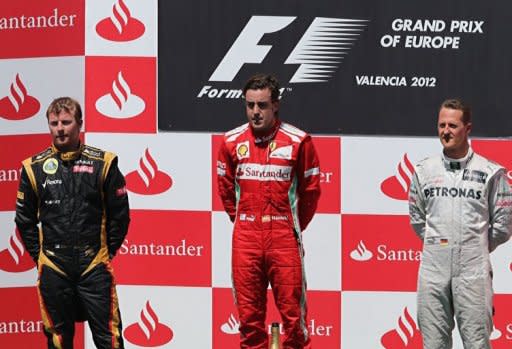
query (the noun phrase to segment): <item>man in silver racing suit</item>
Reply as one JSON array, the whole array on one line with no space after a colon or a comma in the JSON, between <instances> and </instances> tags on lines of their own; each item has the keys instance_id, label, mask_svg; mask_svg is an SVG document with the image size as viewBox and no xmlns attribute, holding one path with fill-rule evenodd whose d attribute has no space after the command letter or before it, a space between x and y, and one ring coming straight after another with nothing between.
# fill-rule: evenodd
<instances>
[{"instance_id":1,"label":"man in silver racing suit","mask_svg":"<svg viewBox=\"0 0 512 349\"><path fill-rule=\"evenodd\" d=\"M438 132L443 148L443 154L425 159L417 164L410 190L409 198L410 220L413 228L423 242L423 254L418 277L418 323L423 336L424 349L452 349L452 334L455 316L465 349L491 349L490 336L493 328L492 319L493 309L492 270L489 255L497 246L507 241L511 237L512 195L504 168L497 164L473 152L467 139L472 127L470 109L459 100L446 100L441 106L439 113Z\"/></svg>"}]
</instances>

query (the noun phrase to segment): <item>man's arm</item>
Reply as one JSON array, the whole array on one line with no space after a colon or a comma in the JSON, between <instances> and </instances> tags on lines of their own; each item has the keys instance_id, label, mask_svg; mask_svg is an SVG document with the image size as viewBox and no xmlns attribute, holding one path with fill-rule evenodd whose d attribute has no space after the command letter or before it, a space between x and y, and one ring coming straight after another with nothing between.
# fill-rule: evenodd
<instances>
[{"instance_id":1,"label":"man's arm","mask_svg":"<svg viewBox=\"0 0 512 349\"><path fill-rule=\"evenodd\" d=\"M107 174L104 184L106 215L106 226L108 250L111 258L114 256L122 244L127 233L130 220L128 196L126 189L126 185L124 177L118 168L117 163L117 157L114 157Z\"/></svg>"},{"instance_id":2,"label":"man's arm","mask_svg":"<svg viewBox=\"0 0 512 349\"><path fill-rule=\"evenodd\" d=\"M489 240L489 251L491 252L496 249L497 246L508 241L512 234L512 193L504 170L502 169L494 176L491 179L489 195L489 205L490 225L488 234Z\"/></svg>"},{"instance_id":3,"label":"man's arm","mask_svg":"<svg viewBox=\"0 0 512 349\"><path fill-rule=\"evenodd\" d=\"M38 263L38 259L40 248L38 222L39 224L38 213L38 198L34 187L30 180L25 166L22 167L21 177L17 194L15 222L26 249L36 264ZM35 177L33 181L35 186Z\"/></svg>"},{"instance_id":4,"label":"man's arm","mask_svg":"<svg viewBox=\"0 0 512 349\"><path fill-rule=\"evenodd\" d=\"M321 191L320 186L320 170L318 157L312 141L311 137L308 135L301 145L297 161L298 193L298 210L300 227L301 231L304 231L314 216Z\"/></svg>"},{"instance_id":5,"label":"man's arm","mask_svg":"<svg viewBox=\"0 0 512 349\"><path fill-rule=\"evenodd\" d=\"M418 236L422 241L424 241L426 220L425 199L419 183L417 173L414 173L410 187L409 192L409 207L410 223L412 227Z\"/></svg>"},{"instance_id":6,"label":"man's arm","mask_svg":"<svg viewBox=\"0 0 512 349\"><path fill-rule=\"evenodd\" d=\"M219 150L217 162L217 175L218 191L225 209L232 222L234 221L236 214L236 204L235 181L235 170L234 165L225 142L223 142Z\"/></svg>"}]
</instances>

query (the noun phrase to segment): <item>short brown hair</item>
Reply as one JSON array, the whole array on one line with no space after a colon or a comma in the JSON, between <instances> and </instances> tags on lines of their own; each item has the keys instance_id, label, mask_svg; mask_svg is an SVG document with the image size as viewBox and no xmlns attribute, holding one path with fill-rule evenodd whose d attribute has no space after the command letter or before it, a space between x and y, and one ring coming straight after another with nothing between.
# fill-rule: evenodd
<instances>
[{"instance_id":1,"label":"short brown hair","mask_svg":"<svg viewBox=\"0 0 512 349\"><path fill-rule=\"evenodd\" d=\"M462 111L462 120L464 124L466 124L470 123L472 119L471 114L471 110L470 106L466 104L466 103L459 99L453 98L455 99L448 99L444 101L441 105L440 109L442 108L453 109Z\"/></svg>"},{"instance_id":2,"label":"short brown hair","mask_svg":"<svg viewBox=\"0 0 512 349\"><path fill-rule=\"evenodd\" d=\"M46 116L48 120L50 114L55 114L57 115L63 111L64 111L74 116L75 120L80 123L82 120L82 113L80 104L74 99L70 97L61 97L54 99L47 109Z\"/></svg>"},{"instance_id":3,"label":"short brown hair","mask_svg":"<svg viewBox=\"0 0 512 349\"><path fill-rule=\"evenodd\" d=\"M256 74L248 79L243 89L243 95L246 95L247 90L255 90L268 88L271 92L271 100L275 101L279 100L280 91L280 85L278 80L275 76L268 74Z\"/></svg>"}]
</instances>

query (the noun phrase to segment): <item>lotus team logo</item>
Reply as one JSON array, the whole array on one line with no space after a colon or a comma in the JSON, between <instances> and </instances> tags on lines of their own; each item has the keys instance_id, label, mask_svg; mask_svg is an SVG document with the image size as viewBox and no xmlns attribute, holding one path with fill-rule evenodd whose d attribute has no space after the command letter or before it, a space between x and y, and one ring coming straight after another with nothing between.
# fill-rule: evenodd
<instances>
[{"instance_id":1,"label":"lotus team logo","mask_svg":"<svg viewBox=\"0 0 512 349\"><path fill-rule=\"evenodd\" d=\"M422 349L423 347L421 334L416 323L409 313L407 307L405 307L403 312L398 321L398 328L386 332L381 338L381 343L385 349Z\"/></svg>"},{"instance_id":2,"label":"lotus team logo","mask_svg":"<svg viewBox=\"0 0 512 349\"><path fill-rule=\"evenodd\" d=\"M397 172L395 176L390 177L383 181L381 185L381 189L383 193L392 198L398 200L408 200L408 194L413 174L414 174L414 167L408 158L406 153L405 153L397 168Z\"/></svg>"},{"instance_id":3,"label":"lotus team logo","mask_svg":"<svg viewBox=\"0 0 512 349\"><path fill-rule=\"evenodd\" d=\"M40 109L40 102L35 98L29 95L26 88L18 74L16 74L15 81L11 83L9 95L1 99L0 100L0 117L10 120L21 120L29 118L36 114Z\"/></svg>"},{"instance_id":4,"label":"lotus team logo","mask_svg":"<svg viewBox=\"0 0 512 349\"><path fill-rule=\"evenodd\" d=\"M9 240L9 246L5 250L0 251L0 269L5 271L14 273L23 272L27 271L34 268L35 266L34 262L23 246L19 233L19 232L16 228Z\"/></svg>"},{"instance_id":5,"label":"lotus team logo","mask_svg":"<svg viewBox=\"0 0 512 349\"><path fill-rule=\"evenodd\" d=\"M239 332L239 328L240 324L239 322L233 314L230 314L229 318L227 322L221 325L221 331L224 333L232 335L234 334L238 334Z\"/></svg>"},{"instance_id":6,"label":"lotus team logo","mask_svg":"<svg viewBox=\"0 0 512 349\"><path fill-rule=\"evenodd\" d=\"M104 95L97 100L95 106L98 111L104 115L112 118L123 119L131 118L140 115L145 109L145 103L143 99L133 94L129 85L124 78L122 72L119 71L116 79L112 83L112 89L108 94Z\"/></svg>"},{"instance_id":7,"label":"lotus team logo","mask_svg":"<svg viewBox=\"0 0 512 349\"><path fill-rule=\"evenodd\" d=\"M150 195L159 194L164 192L171 188L173 182L171 177L158 169L158 165L151 155L147 147L144 154L140 159L138 169L129 173L126 177L127 189L135 193L145 195Z\"/></svg>"},{"instance_id":8,"label":"lotus team logo","mask_svg":"<svg viewBox=\"0 0 512 349\"><path fill-rule=\"evenodd\" d=\"M160 323L158 317L147 300L145 307L141 310L140 317L140 321L127 327L124 333L125 339L136 345L146 347L154 347L161 346L171 341L174 335L172 329L164 324Z\"/></svg>"},{"instance_id":9,"label":"lotus team logo","mask_svg":"<svg viewBox=\"0 0 512 349\"><path fill-rule=\"evenodd\" d=\"M373 253L367 249L363 241L361 240L358 244L358 246L352 252L351 250L350 256L351 258L357 261L367 261L371 259L373 255Z\"/></svg>"},{"instance_id":10,"label":"lotus team logo","mask_svg":"<svg viewBox=\"0 0 512 349\"><path fill-rule=\"evenodd\" d=\"M123 0L118 0L113 6L112 12L111 16L100 21L96 26L96 30L99 35L104 38L111 41L125 42L134 40L142 36L145 31L145 27L143 23L135 18L132 17L129 9L126 5Z\"/></svg>"}]
</instances>

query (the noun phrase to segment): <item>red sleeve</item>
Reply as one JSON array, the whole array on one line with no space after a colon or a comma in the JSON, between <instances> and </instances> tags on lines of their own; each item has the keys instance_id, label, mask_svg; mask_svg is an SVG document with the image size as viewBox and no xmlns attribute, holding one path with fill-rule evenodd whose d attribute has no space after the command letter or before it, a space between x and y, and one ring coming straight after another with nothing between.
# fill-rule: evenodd
<instances>
[{"instance_id":1,"label":"red sleeve","mask_svg":"<svg viewBox=\"0 0 512 349\"><path fill-rule=\"evenodd\" d=\"M308 135L301 145L297 165L298 188L299 208L299 219L301 230L305 230L315 213L320 195L320 170L318 157L310 136Z\"/></svg>"},{"instance_id":2,"label":"red sleeve","mask_svg":"<svg viewBox=\"0 0 512 349\"><path fill-rule=\"evenodd\" d=\"M224 140L219 150L217 162L217 175L218 191L225 209L232 222L234 221L236 214L236 204L235 181L235 165L225 141Z\"/></svg>"}]
</instances>

